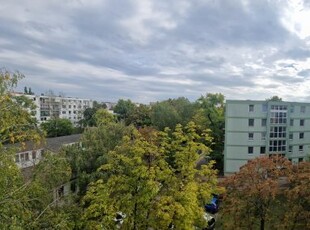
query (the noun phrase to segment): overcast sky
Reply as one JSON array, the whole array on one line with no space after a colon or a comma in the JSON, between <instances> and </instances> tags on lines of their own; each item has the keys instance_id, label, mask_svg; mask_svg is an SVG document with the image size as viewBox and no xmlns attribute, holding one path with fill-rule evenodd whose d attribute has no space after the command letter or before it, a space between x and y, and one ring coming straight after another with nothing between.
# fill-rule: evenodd
<instances>
[{"instance_id":1,"label":"overcast sky","mask_svg":"<svg viewBox=\"0 0 310 230\"><path fill-rule=\"evenodd\" d=\"M287 0L47 0L0 0L0 67L4 67L12 71L18 70L27 76L20 83L20 90L29 85L36 94L43 93L50 89L56 93L62 92L67 96L75 96L103 101L116 101L121 98L144 103L183 96L193 101L205 94L219 92L225 95L226 99L265 99L273 95L277 95L288 101L310 101L310 0L299 1Z\"/></svg>"}]
</instances>

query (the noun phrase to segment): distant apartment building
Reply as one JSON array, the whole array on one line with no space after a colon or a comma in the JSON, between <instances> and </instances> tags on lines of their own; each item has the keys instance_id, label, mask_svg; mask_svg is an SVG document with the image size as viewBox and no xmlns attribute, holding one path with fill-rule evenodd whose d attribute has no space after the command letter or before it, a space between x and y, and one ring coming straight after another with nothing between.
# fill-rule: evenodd
<instances>
[{"instance_id":1,"label":"distant apartment building","mask_svg":"<svg viewBox=\"0 0 310 230\"><path fill-rule=\"evenodd\" d=\"M83 118L83 113L85 109L93 107L93 101L89 99L84 99L71 97L55 96L39 95L41 96L35 95L30 95L19 93L15 93L15 95L19 96L23 95L32 100L36 106L36 109L33 111L34 115L39 123L46 121L52 118L64 118L68 119L75 125L77 125L79 121Z\"/></svg>"},{"instance_id":2,"label":"distant apartment building","mask_svg":"<svg viewBox=\"0 0 310 230\"><path fill-rule=\"evenodd\" d=\"M304 103L277 101L262 101L240 100L226 100L225 130L224 166L224 172L226 175L236 172L251 159L264 155L279 154L286 157L294 163L304 161L306 156L310 153L310 103Z\"/></svg>"}]
</instances>

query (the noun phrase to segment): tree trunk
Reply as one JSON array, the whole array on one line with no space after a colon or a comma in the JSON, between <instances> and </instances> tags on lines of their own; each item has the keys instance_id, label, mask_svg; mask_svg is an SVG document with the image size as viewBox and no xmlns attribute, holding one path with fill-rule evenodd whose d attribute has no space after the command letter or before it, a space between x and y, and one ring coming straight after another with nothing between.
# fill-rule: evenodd
<instances>
[{"instance_id":1,"label":"tree trunk","mask_svg":"<svg viewBox=\"0 0 310 230\"><path fill-rule=\"evenodd\" d=\"M264 229L265 225L264 227L265 223L265 219L263 218L261 218L260 223L260 230L264 230Z\"/></svg>"}]
</instances>

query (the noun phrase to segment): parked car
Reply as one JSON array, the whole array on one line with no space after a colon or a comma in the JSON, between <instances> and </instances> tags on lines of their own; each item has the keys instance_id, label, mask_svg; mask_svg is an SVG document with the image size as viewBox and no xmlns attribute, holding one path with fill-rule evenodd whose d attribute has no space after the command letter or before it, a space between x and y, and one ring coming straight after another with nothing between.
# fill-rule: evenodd
<instances>
[{"instance_id":1,"label":"parked car","mask_svg":"<svg viewBox=\"0 0 310 230\"><path fill-rule=\"evenodd\" d=\"M203 216L203 217L205 221L202 226L195 226L194 230L214 230L215 228L215 221L216 223L215 217L214 217L209 213L205 212Z\"/></svg>"},{"instance_id":2,"label":"parked car","mask_svg":"<svg viewBox=\"0 0 310 230\"><path fill-rule=\"evenodd\" d=\"M219 196L215 194L212 194L212 198L211 202L205 205L205 211L213 214L217 213L219 208Z\"/></svg>"},{"instance_id":3,"label":"parked car","mask_svg":"<svg viewBox=\"0 0 310 230\"><path fill-rule=\"evenodd\" d=\"M208 213L205 213L204 216L204 218L206 221L207 222L205 228L204 226L203 230L211 230L215 229L215 218Z\"/></svg>"}]
</instances>

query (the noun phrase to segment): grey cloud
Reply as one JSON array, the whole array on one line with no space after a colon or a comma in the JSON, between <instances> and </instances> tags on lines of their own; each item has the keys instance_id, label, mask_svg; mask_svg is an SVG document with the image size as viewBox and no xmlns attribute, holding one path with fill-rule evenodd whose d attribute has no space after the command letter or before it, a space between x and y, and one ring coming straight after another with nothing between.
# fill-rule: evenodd
<instances>
[{"instance_id":1,"label":"grey cloud","mask_svg":"<svg viewBox=\"0 0 310 230\"><path fill-rule=\"evenodd\" d=\"M303 70L299 72L298 73L299 76L306 77L310 77L310 69L307 69Z\"/></svg>"},{"instance_id":2,"label":"grey cloud","mask_svg":"<svg viewBox=\"0 0 310 230\"><path fill-rule=\"evenodd\" d=\"M66 1L60 10L56 10L60 3L38 3L37 8L33 8L26 2L20 4L21 12L25 11L27 18L23 20L2 16L0 8L0 52L11 51L21 54L22 60L6 57L0 58L2 65L19 70L28 76L24 83L33 84L36 90L45 89L50 86L68 87L66 95L89 97L99 99L117 100L122 97L143 100L141 95L150 100L156 100L178 96L184 96L194 99L207 91L222 90L230 95L232 89L237 89L241 96L244 91L244 97L250 97L247 92L242 90L251 89L254 98L260 86L254 81L258 77L270 80L275 83L267 84L266 88L275 88L288 82L292 84L304 81L304 77L309 76L308 70L299 71L298 78L272 72L277 65L283 69L295 69L299 61L303 61L310 56L309 48L306 43L285 29L281 21L282 16L287 7L286 3L256 0L245 5L240 1L211 0L205 1L196 0L190 1L150 1L148 14L141 15L138 4L147 4L147 2L120 0L122 1L100 1L97 5L93 2L81 1ZM290 64L276 65L277 61L290 58L295 60ZM50 61L55 61L54 65L44 66ZM30 55L38 55L38 59L32 59ZM182 85L179 80L189 81ZM15 4L11 3L13 13ZM112 75L108 75L110 70L114 71ZM45 60L40 64L39 59ZM145 38L138 39L145 34ZM57 61L64 61L58 65Z\"/></svg>"},{"instance_id":3,"label":"grey cloud","mask_svg":"<svg viewBox=\"0 0 310 230\"><path fill-rule=\"evenodd\" d=\"M299 47L295 47L291 49L286 52L287 57L297 60L304 60L310 57L310 48Z\"/></svg>"}]
</instances>

